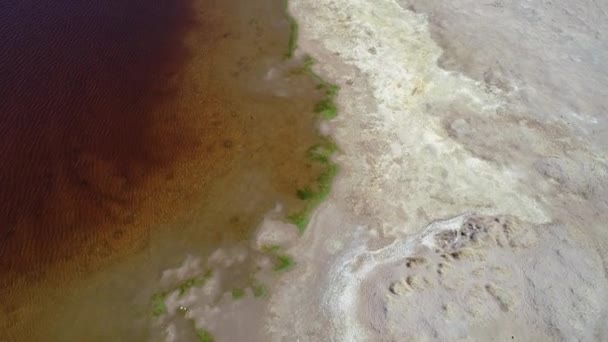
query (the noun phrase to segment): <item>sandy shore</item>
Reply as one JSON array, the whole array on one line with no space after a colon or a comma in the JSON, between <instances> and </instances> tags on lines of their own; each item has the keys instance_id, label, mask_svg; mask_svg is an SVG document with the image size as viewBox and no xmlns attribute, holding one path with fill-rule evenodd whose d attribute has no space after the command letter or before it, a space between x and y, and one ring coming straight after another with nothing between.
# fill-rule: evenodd
<instances>
[{"instance_id":1,"label":"sandy shore","mask_svg":"<svg viewBox=\"0 0 608 342\"><path fill-rule=\"evenodd\" d=\"M608 263L608 168L607 164L608 128L606 91L608 80L606 26L607 5L596 2L479 3L470 1L320 0L315 1L290 0L290 10L300 26L299 54L309 53L317 60L316 71L342 87L338 99L341 114L329 126L342 151L335 159L342 168L329 199L317 210L305 234L287 251L299 261L296 268L282 276L271 297L265 326L274 341L297 341L522 340L600 341L608 339Z\"/></svg>"}]
</instances>

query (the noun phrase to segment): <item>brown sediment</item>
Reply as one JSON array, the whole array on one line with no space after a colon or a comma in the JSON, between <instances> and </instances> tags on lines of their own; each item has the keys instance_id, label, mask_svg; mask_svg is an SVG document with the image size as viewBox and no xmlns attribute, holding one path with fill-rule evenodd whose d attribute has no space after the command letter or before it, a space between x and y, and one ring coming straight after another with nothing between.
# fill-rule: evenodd
<instances>
[{"instance_id":1,"label":"brown sediment","mask_svg":"<svg viewBox=\"0 0 608 342\"><path fill-rule=\"evenodd\" d=\"M310 106L318 97L310 80L299 74L271 85L261 82L270 64L283 56L288 38L287 19L281 19L282 1L266 0L254 6L243 0L205 1L141 0L88 2L28 0L0 5L0 274L0 326L8 340L20 338L36 319L31 307L44 310L43 300L52 301L73 280L80 279L119 258L146 249L157 234L153 229L176 222L202 221L200 231L190 231L192 243L210 244L242 239L263 213L278 199L296 206L295 189L311 180L315 171L303 158L306 149L317 139ZM285 90L287 97L275 94Z\"/></svg>"}]
</instances>

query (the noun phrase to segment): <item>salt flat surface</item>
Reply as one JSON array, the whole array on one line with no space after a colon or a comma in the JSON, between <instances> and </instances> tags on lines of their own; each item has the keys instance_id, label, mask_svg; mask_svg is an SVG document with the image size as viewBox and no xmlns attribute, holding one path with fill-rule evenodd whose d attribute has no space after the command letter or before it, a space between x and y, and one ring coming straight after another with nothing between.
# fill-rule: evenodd
<instances>
[{"instance_id":1,"label":"salt flat surface","mask_svg":"<svg viewBox=\"0 0 608 342\"><path fill-rule=\"evenodd\" d=\"M608 339L608 283L607 278L608 236L607 95L608 81L606 25L607 4L597 1L499 1L291 0L290 10L300 25L299 52L311 54L318 62L316 71L342 87L338 99L341 115L328 127L343 151L336 158L342 169L329 200L317 211L305 235L288 251L297 257L298 267L283 276L272 295L266 327L275 341L472 340L498 339L592 341Z\"/></svg>"}]
</instances>

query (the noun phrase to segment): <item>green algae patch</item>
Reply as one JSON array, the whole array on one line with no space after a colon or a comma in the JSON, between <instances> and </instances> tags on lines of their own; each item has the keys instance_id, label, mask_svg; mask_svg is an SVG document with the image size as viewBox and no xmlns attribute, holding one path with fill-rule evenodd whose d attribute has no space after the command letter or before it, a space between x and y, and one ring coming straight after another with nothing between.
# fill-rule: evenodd
<instances>
[{"instance_id":1,"label":"green algae patch","mask_svg":"<svg viewBox=\"0 0 608 342\"><path fill-rule=\"evenodd\" d=\"M327 98L322 100L315 105L314 111L324 119L326 120L330 120L336 117L337 115L337 108L335 104L331 98Z\"/></svg>"},{"instance_id":2,"label":"green algae patch","mask_svg":"<svg viewBox=\"0 0 608 342\"><path fill-rule=\"evenodd\" d=\"M264 246L262 249L262 250L264 253L275 254L279 252L281 248L281 246L279 245L272 245L268 246Z\"/></svg>"},{"instance_id":3,"label":"green algae patch","mask_svg":"<svg viewBox=\"0 0 608 342\"><path fill-rule=\"evenodd\" d=\"M168 294L177 290L180 297L189 289L193 287L201 287L210 279L212 275L212 271L208 270L203 274L186 280L170 290L156 293L151 296L151 305L152 307L151 312L153 317L158 317L166 312L166 307L164 301Z\"/></svg>"},{"instance_id":4,"label":"green algae patch","mask_svg":"<svg viewBox=\"0 0 608 342\"><path fill-rule=\"evenodd\" d=\"M307 200L315 197L315 193L310 187L306 187L302 189L298 189L296 195L300 200Z\"/></svg>"},{"instance_id":5,"label":"green algae patch","mask_svg":"<svg viewBox=\"0 0 608 342\"><path fill-rule=\"evenodd\" d=\"M330 158L338 149L337 145L330 139L325 137L322 142L314 145L309 148L306 153L306 157L310 160L324 164L331 164Z\"/></svg>"},{"instance_id":6,"label":"green algae patch","mask_svg":"<svg viewBox=\"0 0 608 342\"><path fill-rule=\"evenodd\" d=\"M288 221L296 226L302 234L310 221L313 210L317 207L329 196L331 189L331 185L339 170L338 165L330 162L326 167L319 175L316 180L314 192L310 187L307 187L303 190L298 190L297 195L298 198L306 201L305 209L291 214L287 217Z\"/></svg>"},{"instance_id":7,"label":"green algae patch","mask_svg":"<svg viewBox=\"0 0 608 342\"><path fill-rule=\"evenodd\" d=\"M313 183L297 190L296 195L298 199L306 202L303 210L290 214L287 218L288 221L296 226L300 232L304 231L309 223L312 212L315 208L327 198L331 190L332 183L339 170L338 165L331 160L331 157L338 149L337 145L330 139L325 136L321 142L312 146L307 150L306 157L313 163L318 163L321 167L321 171Z\"/></svg>"},{"instance_id":8,"label":"green algae patch","mask_svg":"<svg viewBox=\"0 0 608 342\"><path fill-rule=\"evenodd\" d=\"M307 209L304 210L293 214L292 214L287 217L288 221L293 224L297 227L300 233L303 233L307 226L310 220L310 218L311 212Z\"/></svg>"},{"instance_id":9,"label":"green algae patch","mask_svg":"<svg viewBox=\"0 0 608 342\"><path fill-rule=\"evenodd\" d=\"M286 219L298 228L300 232L304 231L309 223L312 212L318 205L326 199L330 192L332 183L339 170L338 165L331 160L331 157L338 149L337 145L328 137L323 137L322 142L314 145L309 148L306 156L311 162L320 164L322 169L314 183L301 188L296 191L297 198L306 202L304 209L298 212L290 214ZM305 56L304 58L302 71L310 75L317 83L317 88L324 91L324 97L314 107L314 112L323 120L331 120L337 116L337 107L335 103L335 98L339 91L339 87L324 80L312 70L316 60L309 56Z\"/></svg>"},{"instance_id":10,"label":"green algae patch","mask_svg":"<svg viewBox=\"0 0 608 342\"><path fill-rule=\"evenodd\" d=\"M332 182L339 170L338 165L332 162L330 158L333 153L337 151L337 146L331 139L324 137L322 143L314 145L307 151L307 157L313 162L322 163L323 169L313 184L296 190L296 197L301 200L306 202L304 209L287 216L287 220L296 226L301 233L305 230L309 222L313 210L329 195ZM299 73L304 73L310 76L317 84L316 88L323 91L324 96L320 101L315 104L313 110L321 120L332 120L337 116L338 110L335 100L340 88L336 85L325 81L323 78L313 71L313 67L316 62L310 55L306 55L303 60L302 68L295 72ZM287 58L292 58L297 45L298 27L294 18L289 14L288 5L289 0L285 0L285 9L288 16L290 32L289 35Z\"/></svg>"},{"instance_id":11,"label":"green algae patch","mask_svg":"<svg viewBox=\"0 0 608 342\"><path fill-rule=\"evenodd\" d=\"M295 265L294 259L289 255L285 254L281 252L281 246L277 245L268 246L263 248L264 252L269 254L275 258L275 264L273 268L274 271L279 272L289 269ZM252 287L255 296L256 291L256 287L263 285L254 285ZM265 294L265 288L264 291Z\"/></svg>"},{"instance_id":12,"label":"green algae patch","mask_svg":"<svg viewBox=\"0 0 608 342\"><path fill-rule=\"evenodd\" d=\"M253 293L255 298L265 298L267 295L267 290L265 286L260 284L259 284L252 286Z\"/></svg>"},{"instance_id":13,"label":"green algae patch","mask_svg":"<svg viewBox=\"0 0 608 342\"><path fill-rule=\"evenodd\" d=\"M339 172L339 168L337 164L331 161L331 155L335 149L335 144L327 139L328 145L315 145L309 149L309 157L312 162L320 163L323 168L313 183L296 191L296 197L301 200L306 202L303 210L290 214L287 218L288 221L296 226L301 233L305 230L309 222L313 210L321 204L330 194L332 184L334 179Z\"/></svg>"},{"instance_id":14,"label":"green algae patch","mask_svg":"<svg viewBox=\"0 0 608 342\"><path fill-rule=\"evenodd\" d=\"M244 289L238 288L233 288L231 292L232 298L236 300L239 299L243 298L245 296L245 292Z\"/></svg>"},{"instance_id":15,"label":"green algae patch","mask_svg":"<svg viewBox=\"0 0 608 342\"><path fill-rule=\"evenodd\" d=\"M298 25L297 24L295 20L291 17L289 17L289 28L290 32L289 35L288 50L286 54L287 59L292 57L297 46Z\"/></svg>"},{"instance_id":16,"label":"green algae patch","mask_svg":"<svg viewBox=\"0 0 608 342\"><path fill-rule=\"evenodd\" d=\"M206 330L204 329L198 329L196 332L197 337L199 342L213 342L214 340L213 336Z\"/></svg>"},{"instance_id":17,"label":"green algae patch","mask_svg":"<svg viewBox=\"0 0 608 342\"><path fill-rule=\"evenodd\" d=\"M166 312L166 307L164 303L165 297L166 299L167 293L165 292L159 292L161 293L156 293L152 295L151 299L152 307L152 316L154 317L158 317L160 316Z\"/></svg>"},{"instance_id":18,"label":"green algae patch","mask_svg":"<svg viewBox=\"0 0 608 342\"><path fill-rule=\"evenodd\" d=\"M209 270L203 274L196 277L191 278L179 284L175 289L179 291L179 295L181 296L188 290L193 287L200 287L204 285L211 277L212 276L212 272L213 271Z\"/></svg>"},{"instance_id":19,"label":"green algae patch","mask_svg":"<svg viewBox=\"0 0 608 342\"><path fill-rule=\"evenodd\" d=\"M289 31L288 46L287 51L285 54L286 59L292 58L297 47L298 31L298 25L295 19L289 14L288 5L288 0L285 0L285 10L287 14L287 18L289 27Z\"/></svg>"},{"instance_id":20,"label":"green algae patch","mask_svg":"<svg viewBox=\"0 0 608 342\"><path fill-rule=\"evenodd\" d=\"M278 255L277 258L277 262L274 268L274 271L280 272L285 271L291 268L295 265L295 262L291 256L287 255Z\"/></svg>"},{"instance_id":21,"label":"green algae patch","mask_svg":"<svg viewBox=\"0 0 608 342\"><path fill-rule=\"evenodd\" d=\"M303 66L301 71L307 74L313 78L317 84L316 88L324 92L324 98L317 103L314 108L314 112L322 118L320 119L329 120L334 119L337 115L337 107L335 103L335 98L340 90L339 86L326 81L312 70L315 63L315 61L312 57L308 55L304 57Z\"/></svg>"}]
</instances>

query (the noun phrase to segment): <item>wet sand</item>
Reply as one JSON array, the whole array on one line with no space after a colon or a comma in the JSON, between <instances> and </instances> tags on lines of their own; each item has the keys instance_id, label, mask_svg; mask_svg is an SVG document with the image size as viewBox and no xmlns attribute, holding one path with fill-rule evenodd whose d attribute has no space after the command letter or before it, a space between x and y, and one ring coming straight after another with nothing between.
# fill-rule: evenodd
<instances>
[{"instance_id":1,"label":"wet sand","mask_svg":"<svg viewBox=\"0 0 608 342\"><path fill-rule=\"evenodd\" d=\"M183 258L187 252L204 254L213 247L245 239L267 211L278 202L295 210L301 205L295 196L296 189L311 182L318 171L304 159L306 149L318 140L312 108L319 97L312 80L298 71L299 65L284 60L289 32L282 1L264 1L253 4L242 0L187 2L162 1L151 3L134 0L118 4L107 2L92 4L22 2L2 5L0 12L2 43L0 96L4 99L0 108L1 137L0 208L0 273L0 324L2 340L77 340L87 335L90 340L106 340L117 336L143 338L142 326L124 322L138 311L122 300L131 297L141 306L147 300L145 282L156 279L160 270ZM68 332L75 316L85 323Z\"/></svg>"}]
</instances>

